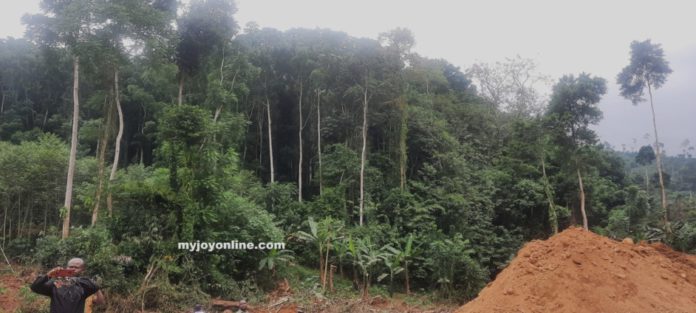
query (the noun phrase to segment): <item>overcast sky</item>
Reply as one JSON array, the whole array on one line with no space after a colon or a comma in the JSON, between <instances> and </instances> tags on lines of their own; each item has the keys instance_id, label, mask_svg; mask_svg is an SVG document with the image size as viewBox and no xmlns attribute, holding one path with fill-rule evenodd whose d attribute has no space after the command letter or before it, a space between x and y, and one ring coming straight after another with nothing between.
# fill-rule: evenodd
<instances>
[{"instance_id":1,"label":"overcast sky","mask_svg":"<svg viewBox=\"0 0 696 313\"><path fill-rule=\"evenodd\" d=\"M398 27L406 27L414 32L416 40L415 52L428 57L443 58L464 69L476 62L493 62L517 55L535 60L539 66L539 71L556 79L562 75L586 72L608 79L608 93L599 105L605 116L596 129L602 141L607 141L620 151L624 144L628 150L649 143L643 136L648 132L652 141L653 135L649 105L645 103L635 106L618 95L618 87L615 82L616 75L629 62L629 46L631 41L648 39L661 44L674 71L665 85L654 93L660 141L665 143L668 155L680 154L682 142L686 139L696 145L696 87L696 37L692 34L696 26L696 19L692 17L694 11L689 1L604 1L587 0L567 1L553 0L503 1L487 0L475 1L333 0L237 0L238 10L236 17L241 26L252 20L262 26L285 30L296 27L311 28L327 28L343 31L353 36L376 38L379 33ZM24 30L19 18L26 12L39 12L38 0L0 0L0 37L12 36L21 37Z\"/></svg>"}]
</instances>

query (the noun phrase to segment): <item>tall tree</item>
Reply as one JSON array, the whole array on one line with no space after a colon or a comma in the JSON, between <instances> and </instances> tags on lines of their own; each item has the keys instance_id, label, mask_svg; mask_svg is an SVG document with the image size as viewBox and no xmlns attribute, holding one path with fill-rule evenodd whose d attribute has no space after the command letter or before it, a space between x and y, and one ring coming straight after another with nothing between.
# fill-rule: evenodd
<instances>
[{"instance_id":1,"label":"tall tree","mask_svg":"<svg viewBox=\"0 0 696 313\"><path fill-rule=\"evenodd\" d=\"M94 0L82 0L58 1L42 0L41 7L46 15L25 16L24 22L28 24L28 33L47 45L64 45L68 47L72 56L73 70L73 90L72 95L73 101L71 145L68 167L64 205L62 239L68 238L70 225L70 215L73 202L73 184L77 152L80 102L79 104L80 84L80 57L88 52L94 33L98 28L95 24L94 10L96 5Z\"/></svg>"},{"instance_id":2,"label":"tall tree","mask_svg":"<svg viewBox=\"0 0 696 313\"><path fill-rule=\"evenodd\" d=\"M179 88L177 101L180 106L183 102L185 80L196 73L201 68L203 60L213 52L223 49L224 45L230 41L239 28L232 15L237 11L235 3L231 0L194 0L184 15L177 20L179 40L176 50L176 61L179 68Z\"/></svg>"},{"instance_id":3,"label":"tall tree","mask_svg":"<svg viewBox=\"0 0 696 313\"><path fill-rule=\"evenodd\" d=\"M112 69L114 101L118 115L118 129L114 145L114 157L109 177L110 185L115 180L121 154L121 146L124 130L124 116L121 104L120 73L121 65L127 57L127 52L123 41L128 40L133 45L137 44L142 45L145 41L163 37L167 33L171 15L171 9L169 5L162 7L156 3L134 0L123 0L103 1L97 2L97 18L105 25L98 34L105 43L107 57ZM111 188L109 188L107 199L108 216L112 216L113 202ZM96 223L98 216L98 206L95 206L92 218L92 224Z\"/></svg>"},{"instance_id":4,"label":"tall tree","mask_svg":"<svg viewBox=\"0 0 696 313\"><path fill-rule=\"evenodd\" d=\"M660 146L654 106L652 90L660 88L666 81L668 76L672 71L668 63L665 59L663 50L659 44L653 44L649 39L641 42L635 40L631 44L631 62L617 75L617 82L620 86L620 91L622 96L630 100L635 105L644 101L644 91L647 89L649 96L655 139L655 152L657 169L661 193L661 204L664 216L664 222L667 226L669 219L662 167Z\"/></svg>"},{"instance_id":5,"label":"tall tree","mask_svg":"<svg viewBox=\"0 0 696 313\"><path fill-rule=\"evenodd\" d=\"M597 141L595 133L589 128L589 124L596 124L601 119L602 113L596 106L602 95L606 93L606 81L598 77L592 77L588 74L583 73L578 76L569 75L563 76L554 87L553 92L547 113L551 123L556 131L556 140L565 152L573 172L577 175L579 203L584 229L588 229L587 213L585 207L586 198L582 172L585 166L584 161L584 152Z\"/></svg>"},{"instance_id":6,"label":"tall tree","mask_svg":"<svg viewBox=\"0 0 696 313\"><path fill-rule=\"evenodd\" d=\"M467 71L474 79L479 88L479 92L481 96L504 110L519 116L527 116L541 112L542 104L546 101L545 96L539 93L536 87L540 85L545 85L549 84L549 78L536 72L537 65L534 60L517 56L514 58L508 58L503 62L496 62L495 64L481 63L475 64Z\"/></svg>"}]
</instances>

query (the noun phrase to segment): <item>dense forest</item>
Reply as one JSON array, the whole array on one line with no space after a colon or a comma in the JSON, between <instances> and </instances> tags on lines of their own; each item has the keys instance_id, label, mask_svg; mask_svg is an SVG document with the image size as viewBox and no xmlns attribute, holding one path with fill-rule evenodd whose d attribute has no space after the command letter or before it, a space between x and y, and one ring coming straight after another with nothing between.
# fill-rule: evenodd
<instances>
[{"instance_id":1,"label":"dense forest","mask_svg":"<svg viewBox=\"0 0 696 313\"><path fill-rule=\"evenodd\" d=\"M576 224L610 237L664 242L679 250L696 252L696 164L688 147L678 156L667 156L660 148L656 126L655 143L631 152L617 152L601 142L591 127L603 117L599 103L610 79L622 85L622 95L638 105L653 105L652 91L668 81L670 70L659 45L646 41L626 45L627 68L616 77L602 78L586 73L572 73L553 82L552 94L546 98L534 89L534 82L549 79L537 72L533 61L519 57L462 69L445 60L427 58L411 51L416 39L408 29L399 28L382 33L376 41L326 29L275 30L251 23L241 28L235 20L236 5L230 0L199 0L182 7L172 0L42 0L43 14L25 16L26 37L0 39L0 205L3 250L11 261L52 267L81 255L112 296L132 300L145 307L164 307L167 302L189 304L206 295L232 299L252 297L273 288L273 282L293 275L299 268L318 269L312 289L325 290L335 275L351 282L365 297L373 284L400 293L423 292L460 302L473 298L508 262L525 241L547 237ZM286 242L285 250L230 250L196 253L177 249L177 242Z\"/></svg>"}]
</instances>

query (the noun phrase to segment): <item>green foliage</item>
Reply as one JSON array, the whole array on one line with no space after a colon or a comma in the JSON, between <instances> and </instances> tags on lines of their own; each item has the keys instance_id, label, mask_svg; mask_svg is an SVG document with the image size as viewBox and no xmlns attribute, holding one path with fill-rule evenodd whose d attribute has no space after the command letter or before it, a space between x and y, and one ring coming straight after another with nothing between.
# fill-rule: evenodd
<instances>
[{"instance_id":1,"label":"green foliage","mask_svg":"<svg viewBox=\"0 0 696 313\"><path fill-rule=\"evenodd\" d=\"M654 161L656 157L654 151L651 146L647 145L646 146L642 146L638 152L638 153L635 158L636 163L640 164L641 165L646 165L650 164Z\"/></svg>"},{"instance_id":2,"label":"green foliage","mask_svg":"<svg viewBox=\"0 0 696 313\"><path fill-rule=\"evenodd\" d=\"M454 298L462 300L472 299L485 284L487 281L487 273L472 257L475 252L470 245L469 240L465 239L458 233L451 239L441 239L433 241L429 245L427 254L430 256L426 261L431 273L432 281L438 284L441 295L446 298Z\"/></svg>"},{"instance_id":3,"label":"green foliage","mask_svg":"<svg viewBox=\"0 0 696 313\"><path fill-rule=\"evenodd\" d=\"M631 59L630 64L623 69L617 77L617 82L620 86L621 95L631 100L635 104L644 101L643 95L646 87L656 89L662 86L666 81L667 77L672 71L668 63L664 58L664 53L659 44L653 44L649 39L641 42L635 40L631 44Z\"/></svg>"},{"instance_id":4,"label":"green foliage","mask_svg":"<svg viewBox=\"0 0 696 313\"><path fill-rule=\"evenodd\" d=\"M605 80L585 74L560 78L543 116L537 116L545 99L531 86L546 79L535 73L535 63L519 57L495 65L479 64L465 72L445 60L428 59L413 52L414 35L405 28L382 33L379 41L323 29L282 31L252 27L236 37L235 4L228 0L198 0L177 8L177 1L109 0L42 1L45 14L25 17L30 39L0 39L0 85L4 101L0 116L0 215L4 218L2 243L16 260L33 260L47 267L63 264L71 256L84 256L93 272L123 301L108 310L130 312L142 309L131 303L145 303L146 310L180 311L175 302L187 303L212 296L261 298L263 291L274 287L274 279L300 279L301 287L318 292L328 268L338 266L340 284L348 289L345 277L356 276L355 285L366 293L374 282L382 293L388 279L390 293L407 280L416 289L437 290L441 297L461 300L470 299L503 268L525 240L545 238L578 218L578 171L583 175L589 220L596 231L618 238L628 236L665 241L684 251L694 251L696 162L688 158L688 142L680 158L666 158L674 220L672 235L659 229L653 176L651 147L623 158L600 144L590 127L602 118L597 103L607 89ZM71 223L76 227L72 237L59 241L56 226L61 221L71 116L72 59L80 56L82 105L80 142ZM103 140L104 131L113 134L113 70L119 69L124 132L118 175L103 188L111 196L112 214L102 213L96 226L87 230L96 198L100 164L98 147L106 147L107 160L113 153L113 135ZM632 44L632 62L618 78L624 96L640 102L644 87L661 87L670 71L660 47L647 41ZM288 250L192 252L177 250L176 242L195 241L249 242L288 241ZM360 195L363 105L368 102L365 183L366 226L356 228ZM299 177L299 129L303 138L303 177ZM270 182L270 139L273 143L274 183ZM303 202L297 201L297 180L303 180ZM318 266L321 278L301 266ZM134 50L127 53L123 44L132 42ZM184 103L176 105L180 89ZM320 101L321 116L313 113Z\"/></svg>"},{"instance_id":5,"label":"green foliage","mask_svg":"<svg viewBox=\"0 0 696 313\"><path fill-rule=\"evenodd\" d=\"M190 105L168 107L170 108L164 110L159 129L162 138L171 142L189 147L195 145L200 144L205 137L210 133L210 120L209 113L202 108Z\"/></svg>"}]
</instances>

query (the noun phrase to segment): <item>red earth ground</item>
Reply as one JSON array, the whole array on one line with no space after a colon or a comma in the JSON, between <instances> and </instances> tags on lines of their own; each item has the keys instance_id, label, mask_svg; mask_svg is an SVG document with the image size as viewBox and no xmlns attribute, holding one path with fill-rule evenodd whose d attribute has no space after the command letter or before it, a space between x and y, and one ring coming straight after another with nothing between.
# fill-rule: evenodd
<instances>
[{"instance_id":1,"label":"red earth ground","mask_svg":"<svg viewBox=\"0 0 696 313\"><path fill-rule=\"evenodd\" d=\"M0 274L0 312L14 312L18 309L20 304L19 297L19 293L20 287L25 284L22 280L15 275L11 273L5 274Z\"/></svg>"},{"instance_id":2,"label":"red earth ground","mask_svg":"<svg viewBox=\"0 0 696 313\"><path fill-rule=\"evenodd\" d=\"M481 291L477 298L458 309L455 313L543 312L602 313L696 313L696 256L679 253L661 244L634 244L629 240L618 242L579 228L570 228L544 241L533 241L525 245L506 269L501 272L494 281Z\"/></svg>"}]
</instances>

